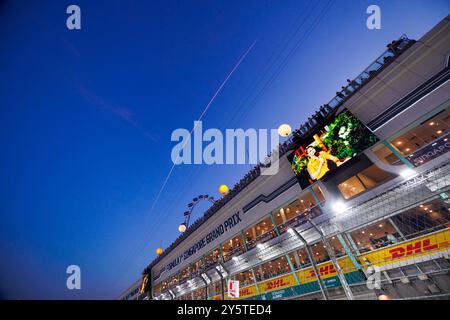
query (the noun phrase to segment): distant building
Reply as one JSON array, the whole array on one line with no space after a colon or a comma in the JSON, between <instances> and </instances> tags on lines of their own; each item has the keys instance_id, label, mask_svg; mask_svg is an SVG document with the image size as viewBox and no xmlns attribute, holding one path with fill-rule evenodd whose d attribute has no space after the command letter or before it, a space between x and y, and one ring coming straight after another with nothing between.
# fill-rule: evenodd
<instances>
[{"instance_id":1,"label":"distant building","mask_svg":"<svg viewBox=\"0 0 450 320\"><path fill-rule=\"evenodd\" d=\"M141 280L138 280L131 286L120 295L119 300L147 300L148 298L146 293L142 293L142 294L139 292L141 284Z\"/></svg>"}]
</instances>

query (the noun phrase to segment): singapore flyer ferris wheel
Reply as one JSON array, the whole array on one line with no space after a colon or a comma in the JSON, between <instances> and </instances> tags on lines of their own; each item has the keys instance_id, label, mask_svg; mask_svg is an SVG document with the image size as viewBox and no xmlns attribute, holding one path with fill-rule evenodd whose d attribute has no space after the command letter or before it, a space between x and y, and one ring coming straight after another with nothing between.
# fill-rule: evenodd
<instances>
[{"instance_id":1,"label":"singapore flyer ferris wheel","mask_svg":"<svg viewBox=\"0 0 450 320\"><path fill-rule=\"evenodd\" d=\"M186 231L186 230L189 226L190 218L192 214L194 209L198 204L202 202L207 201L214 205L215 202L214 197L206 194L204 195L197 195L199 196L193 198L191 202L187 205L187 208L183 215L184 215L184 222L179 225L178 230L182 233Z\"/></svg>"}]
</instances>

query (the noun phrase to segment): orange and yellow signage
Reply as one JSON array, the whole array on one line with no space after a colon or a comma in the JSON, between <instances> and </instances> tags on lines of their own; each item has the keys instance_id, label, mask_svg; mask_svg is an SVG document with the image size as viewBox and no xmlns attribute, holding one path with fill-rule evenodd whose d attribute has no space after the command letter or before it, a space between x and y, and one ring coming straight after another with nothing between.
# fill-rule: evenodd
<instances>
[{"instance_id":1,"label":"orange and yellow signage","mask_svg":"<svg viewBox=\"0 0 450 320\"><path fill-rule=\"evenodd\" d=\"M441 231L401 243L397 245L361 255L361 262L368 260L371 264L379 266L386 266L398 262L403 262L409 260L413 260L416 258L420 258L433 253L443 252L450 249L450 229L446 229Z\"/></svg>"}]
</instances>

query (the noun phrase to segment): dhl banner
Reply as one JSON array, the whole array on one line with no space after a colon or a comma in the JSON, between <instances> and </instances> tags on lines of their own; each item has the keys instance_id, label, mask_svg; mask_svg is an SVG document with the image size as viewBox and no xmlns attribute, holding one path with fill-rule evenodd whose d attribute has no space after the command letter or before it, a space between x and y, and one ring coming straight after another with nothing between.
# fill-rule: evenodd
<instances>
[{"instance_id":1,"label":"dhl banner","mask_svg":"<svg viewBox=\"0 0 450 320\"><path fill-rule=\"evenodd\" d=\"M260 292L261 293L269 292L270 291L277 290L293 286L297 284L295 279L293 275L289 274L284 276L266 281L259 284Z\"/></svg>"},{"instance_id":2,"label":"dhl banner","mask_svg":"<svg viewBox=\"0 0 450 320\"><path fill-rule=\"evenodd\" d=\"M433 258L437 254L450 253L450 229L443 230L421 237L384 248L357 257L366 269L368 264L362 263L367 259L372 264L379 266L385 269L394 268L399 263L406 264ZM313 285L317 282L317 277L312 267L300 270L296 272L300 285L296 286L295 278L291 275L284 276L267 281L259 284L261 294L292 287L294 287L294 291L299 294L319 290ZM332 262L328 261L317 265L318 270L327 287L341 285L337 277L337 272ZM342 269L349 283L362 281L362 275L354 265L350 258L346 256L336 260ZM241 292L241 299L247 299L257 295L255 286L252 286L254 290Z\"/></svg>"},{"instance_id":3,"label":"dhl banner","mask_svg":"<svg viewBox=\"0 0 450 320\"><path fill-rule=\"evenodd\" d=\"M370 265L375 265L385 270L403 265L419 262L431 259L437 254L449 253L450 247L450 229L447 229L439 231L433 234L429 234L425 236L406 241L399 244L361 255L359 258L361 263L364 267L368 267Z\"/></svg>"},{"instance_id":4,"label":"dhl banner","mask_svg":"<svg viewBox=\"0 0 450 320\"><path fill-rule=\"evenodd\" d=\"M253 296L257 295L257 293L258 293L255 285L251 285L246 287L240 288L239 293L239 299L246 299ZM229 299L226 295L226 300L230 300Z\"/></svg>"},{"instance_id":5,"label":"dhl banner","mask_svg":"<svg viewBox=\"0 0 450 320\"><path fill-rule=\"evenodd\" d=\"M337 276L337 272L332 262L330 261L318 265L316 265L322 279L325 279ZM314 281L317 281L317 277L312 267L307 268L297 272L297 276L301 285L307 283ZM357 270L353 263L352 263L351 259L346 256L336 260L342 269L344 273L349 273Z\"/></svg>"},{"instance_id":6,"label":"dhl banner","mask_svg":"<svg viewBox=\"0 0 450 320\"><path fill-rule=\"evenodd\" d=\"M240 297L245 298L245 297L249 297L257 294L257 290L255 285L253 285L248 287L242 288L240 290Z\"/></svg>"},{"instance_id":7,"label":"dhl banner","mask_svg":"<svg viewBox=\"0 0 450 320\"><path fill-rule=\"evenodd\" d=\"M356 257L365 269L370 265L375 265L380 267L384 270L435 258L446 253L450 255L450 228L446 229L384 248L364 254ZM265 281L259 284L259 293L255 285L240 288L239 299L263 299L264 295L272 295L277 298L285 298L294 295L299 295L320 290L317 284L317 277L312 267L309 267L296 272L300 285L297 285L295 278L292 274L285 275L280 277ZM365 279L363 274L356 267L347 255L336 260L342 269L349 284L359 282ZM327 260L327 262L316 265L322 279L327 287L339 286L340 282L337 276L337 272L332 262Z\"/></svg>"}]
</instances>

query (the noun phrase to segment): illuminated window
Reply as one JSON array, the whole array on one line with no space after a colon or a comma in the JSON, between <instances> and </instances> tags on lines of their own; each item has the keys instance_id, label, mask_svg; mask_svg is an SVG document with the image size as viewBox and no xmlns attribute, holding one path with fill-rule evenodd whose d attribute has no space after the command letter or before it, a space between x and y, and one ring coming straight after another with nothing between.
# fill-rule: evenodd
<instances>
[{"instance_id":1,"label":"illuminated window","mask_svg":"<svg viewBox=\"0 0 450 320\"><path fill-rule=\"evenodd\" d=\"M322 241L321 241L312 245L311 248L314 259L317 264L325 262L331 259Z\"/></svg>"},{"instance_id":2,"label":"illuminated window","mask_svg":"<svg viewBox=\"0 0 450 320\"><path fill-rule=\"evenodd\" d=\"M244 231L244 235L246 240L247 246L249 250L257 245L257 244L265 242L276 237L276 233L274 229L274 226L270 217L266 217L266 218L259 222L255 225Z\"/></svg>"},{"instance_id":3,"label":"illuminated window","mask_svg":"<svg viewBox=\"0 0 450 320\"><path fill-rule=\"evenodd\" d=\"M327 239L330 246L333 251L336 258L337 258L346 254L346 253L341 243L337 237L338 236L334 236Z\"/></svg>"},{"instance_id":4,"label":"illuminated window","mask_svg":"<svg viewBox=\"0 0 450 320\"><path fill-rule=\"evenodd\" d=\"M399 152L405 156L409 156L416 151L421 148L432 143L447 133L450 127L450 108L446 108L431 118L427 119L398 137L392 140L391 143Z\"/></svg>"},{"instance_id":5,"label":"illuminated window","mask_svg":"<svg viewBox=\"0 0 450 320\"><path fill-rule=\"evenodd\" d=\"M383 162L390 165L402 165L403 163L398 157L398 156L393 153L389 148L382 144L380 144L374 148L373 151L378 158Z\"/></svg>"},{"instance_id":6,"label":"illuminated window","mask_svg":"<svg viewBox=\"0 0 450 320\"><path fill-rule=\"evenodd\" d=\"M278 227L280 233L284 233L288 227L294 228L307 221L306 217L307 215L312 218L318 216L321 212L312 194L308 191L306 191L297 199L289 204L279 209L273 213L274 219ZM319 201L322 197L323 200L323 195L319 187L317 190Z\"/></svg>"},{"instance_id":7,"label":"illuminated window","mask_svg":"<svg viewBox=\"0 0 450 320\"><path fill-rule=\"evenodd\" d=\"M315 184L312 188L319 201L321 204L325 203L325 198L323 193L319 185Z\"/></svg>"},{"instance_id":8,"label":"illuminated window","mask_svg":"<svg viewBox=\"0 0 450 320\"><path fill-rule=\"evenodd\" d=\"M377 167L376 165L372 165L364 170L357 174L358 178L362 181L363 185L368 189L370 189L383 182L393 177L393 175Z\"/></svg>"},{"instance_id":9,"label":"illuminated window","mask_svg":"<svg viewBox=\"0 0 450 320\"><path fill-rule=\"evenodd\" d=\"M238 256L244 252L244 249L243 242L241 234L236 235L230 239L222 243L222 251L223 257L225 262L229 260L234 256Z\"/></svg>"},{"instance_id":10,"label":"illuminated window","mask_svg":"<svg viewBox=\"0 0 450 320\"><path fill-rule=\"evenodd\" d=\"M289 253L289 259L290 259L294 269L296 270L304 268L310 265L310 262L306 249L302 249Z\"/></svg>"},{"instance_id":11,"label":"illuminated window","mask_svg":"<svg viewBox=\"0 0 450 320\"><path fill-rule=\"evenodd\" d=\"M257 274L257 278L263 280L264 280L272 278L291 272L291 270L288 262L285 256L283 256L278 258L271 261L265 263L255 268L255 274Z\"/></svg>"},{"instance_id":12,"label":"illuminated window","mask_svg":"<svg viewBox=\"0 0 450 320\"><path fill-rule=\"evenodd\" d=\"M360 180L357 176L354 176L339 184L338 187L341 193L344 197L346 199L348 199L366 190L366 189Z\"/></svg>"},{"instance_id":13,"label":"illuminated window","mask_svg":"<svg viewBox=\"0 0 450 320\"><path fill-rule=\"evenodd\" d=\"M198 288L193 291L194 300L206 300L206 288Z\"/></svg>"},{"instance_id":14,"label":"illuminated window","mask_svg":"<svg viewBox=\"0 0 450 320\"><path fill-rule=\"evenodd\" d=\"M210 296L221 295L222 293L222 284L220 280L219 280L212 283L208 286L209 290L209 294ZM223 289L225 290L226 286L226 284L225 284Z\"/></svg>"},{"instance_id":15,"label":"illuminated window","mask_svg":"<svg viewBox=\"0 0 450 320\"><path fill-rule=\"evenodd\" d=\"M216 249L214 250L205 256L205 264L207 269L208 269L212 266L213 266L218 262L219 256L219 251L220 250Z\"/></svg>"},{"instance_id":16,"label":"illuminated window","mask_svg":"<svg viewBox=\"0 0 450 320\"><path fill-rule=\"evenodd\" d=\"M366 190L372 188L381 183L393 178L395 176L381 169L375 165L371 165L354 176L338 184L338 188L345 199L349 199Z\"/></svg>"},{"instance_id":17,"label":"illuminated window","mask_svg":"<svg viewBox=\"0 0 450 320\"><path fill-rule=\"evenodd\" d=\"M240 287L242 287L250 285L254 283L254 281L253 274L251 270L247 270L239 273L234 276L234 280L240 281L239 282Z\"/></svg>"},{"instance_id":18,"label":"illuminated window","mask_svg":"<svg viewBox=\"0 0 450 320\"><path fill-rule=\"evenodd\" d=\"M384 220L379 222L369 225L354 231L350 233L351 237L361 253L362 252L370 251L390 245L401 241L401 236L390 222L389 220Z\"/></svg>"},{"instance_id":19,"label":"illuminated window","mask_svg":"<svg viewBox=\"0 0 450 320\"><path fill-rule=\"evenodd\" d=\"M440 199L435 199L435 200L424 202L391 218L406 238L412 238L441 229L446 228L450 222L450 216L449 207L447 203Z\"/></svg>"},{"instance_id":20,"label":"illuminated window","mask_svg":"<svg viewBox=\"0 0 450 320\"><path fill-rule=\"evenodd\" d=\"M179 279L180 283L183 282L189 278L189 271L188 269L190 268L186 268L182 270L179 275Z\"/></svg>"}]
</instances>

